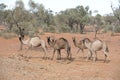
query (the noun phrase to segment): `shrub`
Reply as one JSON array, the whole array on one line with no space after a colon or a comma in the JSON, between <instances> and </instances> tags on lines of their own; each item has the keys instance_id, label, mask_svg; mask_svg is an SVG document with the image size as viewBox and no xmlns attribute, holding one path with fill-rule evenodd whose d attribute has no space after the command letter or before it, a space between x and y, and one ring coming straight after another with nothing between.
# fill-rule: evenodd
<instances>
[{"instance_id":1,"label":"shrub","mask_svg":"<svg viewBox=\"0 0 120 80\"><path fill-rule=\"evenodd\" d=\"M120 30L120 26L118 26L115 28L115 32L118 32L119 34Z\"/></svg>"},{"instance_id":2,"label":"shrub","mask_svg":"<svg viewBox=\"0 0 120 80\"><path fill-rule=\"evenodd\" d=\"M70 27L68 26L62 26L61 28L61 32L70 32Z\"/></svg>"},{"instance_id":3,"label":"shrub","mask_svg":"<svg viewBox=\"0 0 120 80\"><path fill-rule=\"evenodd\" d=\"M43 31L45 32L49 32L48 27L45 23L42 27Z\"/></svg>"},{"instance_id":4,"label":"shrub","mask_svg":"<svg viewBox=\"0 0 120 80\"><path fill-rule=\"evenodd\" d=\"M50 29L48 29L49 31L50 32L55 33L56 31L55 26L50 25L48 28Z\"/></svg>"},{"instance_id":5,"label":"shrub","mask_svg":"<svg viewBox=\"0 0 120 80\"><path fill-rule=\"evenodd\" d=\"M44 35L45 33L43 31L38 33L41 35Z\"/></svg>"},{"instance_id":6,"label":"shrub","mask_svg":"<svg viewBox=\"0 0 120 80\"><path fill-rule=\"evenodd\" d=\"M14 26L11 28L11 32L13 32L17 34L19 33L18 28Z\"/></svg>"},{"instance_id":7,"label":"shrub","mask_svg":"<svg viewBox=\"0 0 120 80\"><path fill-rule=\"evenodd\" d=\"M56 30L55 26L51 25L49 27L46 25L44 25L43 30L43 31L48 32L50 32L55 33L56 31Z\"/></svg>"},{"instance_id":8,"label":"shrub","mask_svg":"<svg viewBox=\"0 0 120 80\"><path fill-rule=\"evenodd\" d=\"M9 39L17 36L16 35L16 34L9 32L0 31L0 36L5 37L3 38Z\"/></svg>"},{"instance_id":9,"label":"shrub","mask_svg":"<svg viewBox=\"0 0 120 80\"><path fill-rule=\"evenodd\" d=\"M106 25L104 29L104 32L110 31L114 30L113 29L112 25Z\"/></svg>"},{"instance_id":10,"label":"shrub","mask_svg":"<svg viewBox=\"0 0 120 80\"><path fill-rule=\"evenodd\" d=\"M33 37L35 33L35 31L28 31L28 35L29 37Z\"/></svg>"}]
</instances>

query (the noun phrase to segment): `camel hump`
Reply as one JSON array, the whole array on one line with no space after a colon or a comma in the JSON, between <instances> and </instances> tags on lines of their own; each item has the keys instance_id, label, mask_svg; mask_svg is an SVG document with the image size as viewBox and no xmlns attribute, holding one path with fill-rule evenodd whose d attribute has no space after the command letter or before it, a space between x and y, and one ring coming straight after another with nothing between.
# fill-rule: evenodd
<instances>
[{"instance_id":1,"label":"camel hump","mask_svg":"<svg viewBox=\"0 0 120 80\"><path fill-rule=\"evenodd\" d=\"M68 42L67 39L66 39L62 37L60 38L59 39L65 40L63 41Z\"/></svg>"},{"instance_id":2,"label":"camel hump","mask_svg":"<svg viewBox=\"0 0 120 80\"><path fill-rule=\"evenodd\" d=\"M38 37L33 37L32 39L31 37L30 44L32 44L34 46L38 46L36 45L40 44L40 38Z\"/></svg>"}]
</instances>

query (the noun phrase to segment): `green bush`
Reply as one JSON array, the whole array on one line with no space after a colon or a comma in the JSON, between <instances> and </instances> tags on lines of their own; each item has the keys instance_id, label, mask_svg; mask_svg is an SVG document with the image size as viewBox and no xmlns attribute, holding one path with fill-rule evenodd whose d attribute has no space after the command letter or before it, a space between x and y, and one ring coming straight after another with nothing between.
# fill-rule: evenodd
<instances>
[{"instance_id":1,"label":"green bush","mask_svg":"<svg viewBox=\"0 0 120 80\"><path fill-rule=\"evenodd\" d=\"M43 24L42 28L44 32L49 32L48 27L46 24Z\"/></svg>"},{"instance_id":2,"label":"green bush","mask_svg":"<svg viewBox=\"0 0 120 80\"><path fill-rule=\"evenodd\" d=\"M35 33L34 31L29 31L28 34L29 37L33 37Z\"/></svg>"},{"instance_id":3,"label":"green bush","mask_svg":"<svg viewBox=\"0 0 120 80\"><path fill-rule=\"evenodd\" d=\"M62 26L61 28L61 32L70 32L70 27L68 26Z\"/></svg>"},{"instance_id":4,"label":"green bush","mask_svg":"<svg viewBox=\"0 0 120 80\"><path fill-rule=\"evenodd\" d=\"M50 25L48 28L49 28L49 32L55 33L56 31L55 26Z\"/></svg>"},{"instance_id":5,"label":"green bush","mask_svg":"<svg viewBox=\"0 0 120 80\"><path fill-rule=\"evenodd\" d=\"M104 29L104 32L110 31L114 30L113 29L112 25L106 25Z\"/></svg>"},{"instance_id":6,"label":"green bush","mask_svg":"<svg viewBox=\"0 0 120 80\"><path fill-rule=\"evenodd\" d=\"M56 30L55 26L51 25L50 26L44 25L43 30L45 32L50 32L55 33L56 31Z\"/></svg>"},{"instance_id":7,"label":"green bush","mask_svg":"<svg viewBox=\"0 0 120 80\"><path fill-rule=\"evenodd\" d=\"M120 30L120 26L119 26L115 28L115 32L118 32L119 34Z\"/></svg>"},{"instance_id":8,"label":"green bush","mask_svg":"<svg viewBox=\"0 0 120 80\"><path fill-rule=\"evenodd\" d=\"M16 34L8 32L0 31L0 36L5 37L3 38L9 39L17 36L16 35Z\"/></svg>"},{"instance_id":9,"label":"green bush","mask_svg":"<svg viewBox=\"0 0 120 80\"><path fill-rule=\"evenodd\" d=\"M11 32L13 32L17 34L19 33L18 28L15 26L14 25L11 29Z\"/></svg>"}]
</instances>

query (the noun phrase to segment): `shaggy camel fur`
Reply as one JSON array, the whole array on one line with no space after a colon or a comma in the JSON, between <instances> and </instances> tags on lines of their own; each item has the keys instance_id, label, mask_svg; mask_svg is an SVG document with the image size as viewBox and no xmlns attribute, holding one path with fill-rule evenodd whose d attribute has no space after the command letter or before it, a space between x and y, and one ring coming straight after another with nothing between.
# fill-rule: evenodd
<instances>
[{"instance_id":1,"label":"shaggy camel fur","mask_svg":"<svg viewBox=\"0 0 120 80\"><path fill-rule=\"evenodd\" d=\"M83 58L84 56L84 49L88 49L87 48L81 39L78 43L75 37L72 37L73 42L76 48L77 46L79 48L77 52L77 53L81 50L83 54Z\"/></svg>"},{"instance_id":2,"label":"shaggy camel fur","mask_svg":"<svg viewBox=\"0 0 120 80\"><path fill-rule=\"evenodd\" d=\"M67 58L70 59L71 59L71 48L68 42L65 38L60 38L56 40L52 37L48 37L47 40L48 44L52 47L54 48L53 55L51 59L53 60L54 56L54 55L57 49L58 56L57 59L61 59L61 49L65 49L67 53Z\"/></svg>"},{"instance_id":3,"label":"shaggy camel fur","mask_svg":"<svg viewBox=\"0 0 120 80\"><path fill-rule=\"evenodd\" d=\"M41 46L44 51L44 57L43 58L47 57L46 56L47 51L46 48L46 44L44 40L40 39L41 38L37 36L30 38L26 39L28 40L24 40L24 38L20 35L19 36L19 40L21 43L21 47L23 44L28 46L28 50L32 48L33 47L37 47Z\"/></svg>"},{"instance_id":4,"label":"shaggy camel fur","mask_svg":"<svg viewBox=\"0 0 120 80\"><path fill-rule=\"evenodd\" d=\"M105 60L103 61L105 62L109 51L108 48L108 47L106 43L98 39L96 39L96 40L92 42L92 41L89 40L91 39L86 38L83 40L85 45L89 50L88 56L87 57L87 61L93 54L93 61L95 62L97 58L97 56L96 52L102 50L103 50L105 56Z\"/></svg>"}]
</instances>

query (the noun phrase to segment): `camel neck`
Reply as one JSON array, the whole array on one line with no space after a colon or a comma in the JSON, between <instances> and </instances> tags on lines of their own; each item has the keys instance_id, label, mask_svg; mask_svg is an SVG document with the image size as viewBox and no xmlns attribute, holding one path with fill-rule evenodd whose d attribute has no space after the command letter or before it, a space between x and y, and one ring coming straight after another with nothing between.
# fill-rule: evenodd
<instances>
[{"instance_id":1,"label":"camel neck","mask_svg":"<svg viewBox=\"0 0 120 80\"><path fill-rule=\"evenodd\" d=\"M26 39L28 40L22 40L22 43L25 44L25 45L29 43L30 39Z\"/></svg>"},{"instance_id":2,"label":"camel neck","mask_svg":"<svg viewBox=\"0 0 120 80\"><path fill-rule=\"evenodd\" d=\"M75 46L77 47L77 43L75 38L73 41Z\"/></svg>"},{"instance_id":3,"label":"camel neck","mask_svg":"<svg viewBox=\"0 0 120 80\"><path fill-rule=\"evenodd\" d=\"M92 43L91 42L87 43L85 41L85 46L89 49L91 49Z\"/></svg>"}]
</instances>

